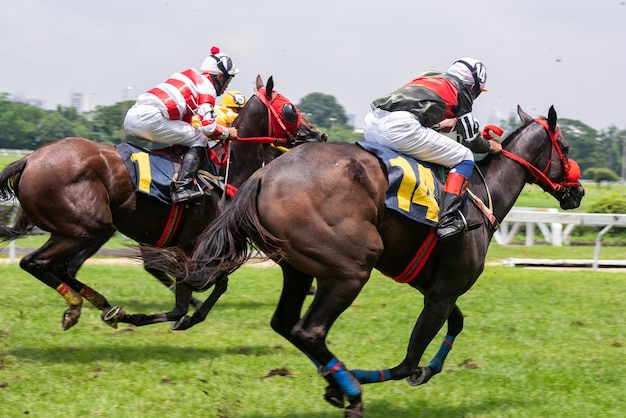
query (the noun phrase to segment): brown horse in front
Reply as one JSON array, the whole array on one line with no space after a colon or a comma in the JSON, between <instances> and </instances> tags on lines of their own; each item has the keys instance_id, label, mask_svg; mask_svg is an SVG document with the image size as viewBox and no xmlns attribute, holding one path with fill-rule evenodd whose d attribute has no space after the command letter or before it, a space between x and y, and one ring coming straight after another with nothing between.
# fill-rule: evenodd
<instances>
[{"instance_id":1,"label":"brown horse in front","mask_svg":"<svg viewBox=\"0 0 626 418\"><path fill-rule=\"evenodd\" d=\"M469 188L491 211L480 209L480 204L468 204L466 216L473 220L482 220L483 227L438 243L418 274L409 284L424 294L424 307L416 322L408 344L406 356L396 367L371 371L350 369L336 358L326 345L326 337L335 320L352 303L368 280L374 268L391 277L401 276L433 228L416 222L387 207L384 199L388 184L386 173L378 159L358 145L341 143L305 144L257 171L240 189L232 204L200 237L192 259L180 267L175 264L163 267L179 275L187 273L186 282L196 289L205 289L222 280L245 262L250 255L249 242L280 263L284 277L283 290L271 323L272 328L308 356L329 383L324 399L341 408L346 397L349 402L344 414L349 417L362 416L362 384L407 378L411 385L423 384L440 371L454 339L463 329L463 317L456 300L473 285L483 271L488 246L497 225L508 213L526 183L537 183L558 200L563 210L579 207L584 191L570 168L576 165L567 158L568 146L557 125L556 113L552 107L547 117L534 119L519 109L520 116L524 124L503 142L503 154L489 156L476 167ZM447 335L439 351L428 366L418 366L423 353L447 320ZM306 295L314 277L317 281L317 293L304 315L302 310Z\"/></svg>"},{"instance_id":2,"label":"brown horse in front","mask_svg":"<svg viewBox=\"0 0 626 418\"><path fill-rule=\"evenodd\" d=\"M123 160L115 147L81 138L63 138L42 146L29 155L9 165L0 175L0 198L6 200L16 196L22 208L13 227L0 226L0 240L12 240L29 234L35 226L50 233L48 241L40 248L19 261L22 268L63 296L68 306L63 316L62 325L65 331L78 322L84 297L102 312L102 319L114 326L120 315L119 308L111 311L111 306L105 297L76 279L76 273L85 260L92 256L117 230L143 245L155 245L162 236L172 210L171 206L145 194L135 192ZM272 123L282 124L282 118L297 118L298 110L274 89L273 78L269 77L266 89L258 76L256 96L252 96L235 121L241 141L231 142L231 158L229 183L236 187L265 163L266 155L265 149L274 141L291 146L301 142L326 140L326 135L316 129L303 118L296 132L271 132ZM183 213L169 244L188 254L193 250L198 235L222 210L222 194L216 189L201 202L179 207ZM179 320L187 313L192 291L187 285L176 285L176 305L173 311L164 314L145 316L126 316L126 322L142 325L158 322ZM206 312L227 288L221 285L205 302L204 308ZM281 108L271 110L273 99L281 98ZM153 274L165 276L157 269L148 268ZM245 138L256 139L246 142Z\"/></svg>"}]
</instances>

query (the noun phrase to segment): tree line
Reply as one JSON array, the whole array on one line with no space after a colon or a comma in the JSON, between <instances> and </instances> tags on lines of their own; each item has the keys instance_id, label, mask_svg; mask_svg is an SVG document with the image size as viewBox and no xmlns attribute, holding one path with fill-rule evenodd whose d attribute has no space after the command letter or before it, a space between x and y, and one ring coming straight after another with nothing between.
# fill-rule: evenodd
<instances>
[{"instance_id":1,"label":"tree line","mask_svg":"<svg viewBox=\"0 0 626 418\"><path fill-rule=\"evenodd\" d=\"M0 93L0 148L33 150L55 139L70 136L79 136L98 142L117 144L121 142L133 142L145 146L150 144L125 135L122 126L124 116L127 110L133 105L134 101L122 101L109 106L99 106L91 112L79 113L75 108L59 106L53 110L48 110L29 104L12 101L7 93ZM599 181L625 180L626 138L626 131L613 126L598 131L577 120L562 118L558 120L563 134L570 145L570 157L575 159L580 165L584 177ZM307 95L296 105L307 119L329 135L330 140L337 142L351 142L362 140L363 136L348 125L348 118L344 109L333 96L316 92ZM511 118L500 122L508 134L521 125L518 119Z\"/></svg>"}]
</instances>

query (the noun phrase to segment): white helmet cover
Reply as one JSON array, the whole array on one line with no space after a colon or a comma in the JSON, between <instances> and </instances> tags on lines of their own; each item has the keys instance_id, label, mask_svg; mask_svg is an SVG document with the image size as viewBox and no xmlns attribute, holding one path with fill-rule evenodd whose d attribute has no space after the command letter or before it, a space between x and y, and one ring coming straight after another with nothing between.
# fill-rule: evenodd
<instances>
[{"instance_id":1,"label":"white helmet cover","mask_svg":"<svg viewBox=\"0 0 626 418\"><path fill-rule=\"evenodd\" d=\"M455 61L450 67L447 72L461 80L463 84L470 86L474 85L474 92L478 94L482 91L486 91L485 87L487 78L487 74L485 65L482 62L470 57L464 57Z\"/></svg>"},{"instance_id":2,"label":"white helmet cover","mask_svg":"<svg viewBox=\"0 0 626 418\"><path fill-rule=\"evenodd\" d=\"M211 48L211 54L203 62L201 66L201 72L216 75L223 74L228 77L231 77L238 73L239 69L234 64L230 56L221 52L219 48L215 46Z\"/></svg>"}]
</instances>

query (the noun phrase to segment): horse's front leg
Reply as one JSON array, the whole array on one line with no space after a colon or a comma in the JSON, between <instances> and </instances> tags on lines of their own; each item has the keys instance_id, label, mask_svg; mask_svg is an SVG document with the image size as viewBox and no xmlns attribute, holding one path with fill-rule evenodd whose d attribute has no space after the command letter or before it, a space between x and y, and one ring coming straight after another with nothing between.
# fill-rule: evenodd
<instances>
[{"instance_id":1,"label":"horse's front leg","mask_svg":"<svg viewBox=\"0 0 626 418\"><path fill-rule=\"evenodd\" d=\"M198 307L196 309L192 317L186 315L172 324L172 330L185 330L205 320L207 316L221 296L226 292L228 285L228 277L224 278L219 280L215 283L213 291L205 301Z\"/></svg>"},{"instance_id":2,"label":"horse's front leg","mask_svg":"<svg viewBox=\"0 0 626 418\"><path fill-rule=\"evenodd\" d=\"M176 282L165 272L159 269L152 267L144 265L144 269L150 274L158 280L173 293L176 294ZM200 308L202 302L196 298L192 297L189 303L196 309Z\"/></svg>"},{"instance_id":3,"label":"horse's front leg","mask_svg":"<svg viewBox=\"0 0 626 418\"><path fill-rule=\"evenodd\" d=\"M129 323L136 326L143 326L157 323L178 321L187 314L189 307L192 293L192 289L183 283L177 284L175 292L176 296L176 301L174 309L168 312L159 314L127 314L124 309L118 307L111 309L108 316L102 320L113 322Z\"/></svg>"},{"instance_id":4,"label":"horse's front leg","mask_svg":"<svg viewBox=\"0 0 626 418\"><path fill-rule=\"evenodd\" d=\"M431 296L426 296L424 300L424 307L418 318L411 335L405 359L395 368L390 369L390 379L397 380L405 378L413 375L418 369L419 362L425 351L454 309L456 300L448 298L438 298Z\"/></svg>"},{"instance_id":5,"label":"horse's front leg","mask_svg":"<svg viewBox=\"0 0 626 418\"><path fill-rule=\"evenodd\" d=\"M415 373L408 377L407 381L410 385L415 386L427 383L432 376L441 372L443 368L444 363L456 337L460 334L463 328L464 322L463 314L456 303L447 320L448 326L448 332L438 351L430 362L428 366L418 367Z\"/></svg>"},{"instance_id":6,"label":"horse's front leg","mask_svg":"<svg viewBox=\"0 0 626 418\"><path fill-rule=\"evenodd\" d=\"M421 369L418 369L419 362L424 352L441 328L455 306L454 300L425 297L425 305L413 329L407 350L407 354L404 360L397 366L391 369L373 370L351 370L360 383L375 383L390 380L398 380L410 377L417 379L421 373ZM423 384L435 373L431 373L431 375L424 378ZM409 380L410 385L415 382Z\"/></svg>"}]
</instances>

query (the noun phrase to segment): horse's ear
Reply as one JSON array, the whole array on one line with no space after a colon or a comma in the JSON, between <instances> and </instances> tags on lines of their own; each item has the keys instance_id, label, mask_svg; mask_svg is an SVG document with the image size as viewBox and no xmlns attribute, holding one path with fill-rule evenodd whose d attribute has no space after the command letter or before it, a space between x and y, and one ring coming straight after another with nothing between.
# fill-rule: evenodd
<instances>
[{"instance_id":1,"label":"horse's ear","mask_svg":"<svg viewBox=\"0 0 626 418\"><path fill-rule=\"evenodd\" d=\"M549 107L548 118L548 128L549 126L551 132L556 132L557 122L557 114L554 108L554 106Z\"/></svg>"},{"instance_id":2,"label":"horse's ear","mask_svg":"<svg viewBox=\"0 0 626 418\"><path fill-rule=\"evenodd\" d=\"M257 75L256 80L256 90L259 90L264 87L264 84L262 79L260 75Z\"/></svg>"},{"instance_id":3,"label":"horse's ear","mask_svg":"<svg viewBox=\"0 0 626 418\"><path fill-rule=\"evenodd\" d=\"M534 118L523 110L520 105L518 105L517 110L517 112L523 124L527 123L533 120Z\"/></svg>"},{"instance_id":4,"label":"horse's ear","mask_svg":"<svg viewBox=\"0 0 626 418\"><path fill-rule=\"evenodd\" d=\"M266 94L267 98L270 99L272 95L273 89L274 87L273 76L270 76L267 81Z\"/></svg>"}]
</instances>

